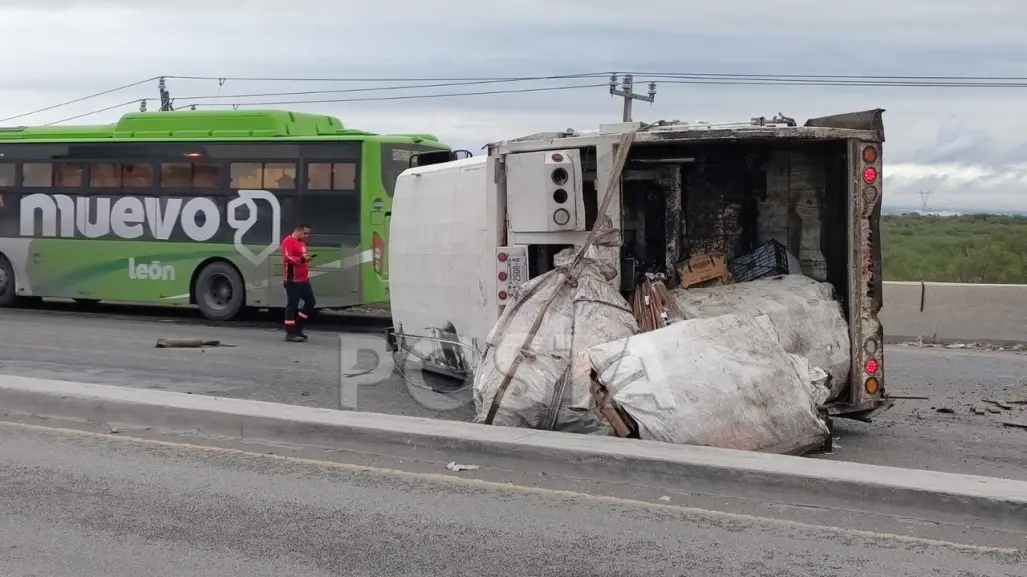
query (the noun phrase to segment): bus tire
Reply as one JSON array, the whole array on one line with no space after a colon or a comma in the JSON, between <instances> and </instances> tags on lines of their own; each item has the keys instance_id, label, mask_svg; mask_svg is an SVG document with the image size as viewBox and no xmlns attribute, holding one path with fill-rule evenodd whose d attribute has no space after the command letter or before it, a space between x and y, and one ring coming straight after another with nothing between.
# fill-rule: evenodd
<instances>
[{"instance_id":1,"label":"bus tire","mask_svg":"<svg viewBox=\"0 0 1027 577\"><path fill-rule=\"evenodd\" d=\"M202 313L207 319L217 321L227 321L235 318L245 305L245 288L243 280L239 272L230 264L224 261L209 262L198 274L194 290L195 301Z\"/></svg>"},{"instance_id":2,"label":"bus tire","mask_svg":"<svg viewBox=\"0 0 1027 577\"><path fill-rule=\"evenodd\" d=\"M16 279L14 269L10 262L4 255L0 254L0 307L6 308L14 306L17 300L16 289Z\"/></svg>"}]
</instances>

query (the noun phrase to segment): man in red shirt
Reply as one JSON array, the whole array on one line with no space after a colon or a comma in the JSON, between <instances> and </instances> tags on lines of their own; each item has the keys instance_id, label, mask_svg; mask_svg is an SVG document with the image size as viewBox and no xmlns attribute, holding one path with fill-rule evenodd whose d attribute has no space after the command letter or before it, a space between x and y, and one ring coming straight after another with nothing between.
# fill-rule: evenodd
<instances>
[{"instance_id":1,"label":"man in red shirt","mask_svg":"<svg viewBox=\"0 0 1027 577\"><path fill-rule=\"evenodd\" d=\"M312 229L306 224L302 223L295 227L294 231L282 241L281 248L283 263L283 282L287 295L287 303L285 315L286 340L292 342L305 342L308 338L303 331L302 324L308 318L316 303L309 276L309 263L316 255L308 254L306 240ZM299 307L302 300L302 308Z\"/></svg>"}]
</instances>

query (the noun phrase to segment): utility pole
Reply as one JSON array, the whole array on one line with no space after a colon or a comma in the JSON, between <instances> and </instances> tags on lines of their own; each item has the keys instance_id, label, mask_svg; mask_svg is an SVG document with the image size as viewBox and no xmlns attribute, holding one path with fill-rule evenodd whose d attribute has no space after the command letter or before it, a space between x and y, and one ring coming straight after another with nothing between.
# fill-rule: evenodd
<instances>
[{"instance_id":1,"label":"utility pole","mask_svg":"<svg viewBox=\"0 0 1027 577\"><path fill-rule=\"evenodd\" d=\"M159 77L158 89L160 97L160 111L172 111L174 110L169 92L166 87L165 77Z\"/></svg>"},{"instance_id":2,"label":"utility pole","mask_svg":"<svg viewBox=\"0 0 1027 577\"><path fill-rule=\"evenodd\" d=\"M920 194L922 201L922 209L921 213L926 214L928 210L928 200L932 193L929 189L928 191L921 191Z\"/></svg>"},{"instance_id":3,"label":"utility pole","mask_svg":"<svg viewBox=\"0 0 1027 577\"><path fill-rule=\"evenodd\" d=\"M656 95L656 82L650 82L647 95L633 93L634 87L632 75L625 75L620 89L618 89L618 78L617 74L611 74L609 85L611 95L624 98L622 122L632 122L632 105L634 100L638 100L653 103Z\"/></svg>"}]
</instances>

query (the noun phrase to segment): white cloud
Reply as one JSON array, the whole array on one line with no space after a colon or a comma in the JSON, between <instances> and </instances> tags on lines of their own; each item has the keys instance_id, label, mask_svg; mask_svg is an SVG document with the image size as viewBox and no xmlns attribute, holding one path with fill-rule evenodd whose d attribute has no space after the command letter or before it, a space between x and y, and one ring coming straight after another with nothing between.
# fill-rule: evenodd
<instances>
[{"instance_id":1,"label":"white cloud","mask_svg":"<svg viewBox=\"0 0 1027 577\"><path fill-rule=\"evenodd\" d=\"M1027 49L1020 38L1027 23L1027 5L1018 0L991 0L986 7L957 0L783 0L771 3L754 0L722 0L712 3L659 0L532 0L484 4L479 0L382 0L374 4L330 0L178 0L171 9L154 0L2 0L0 16L0 119L155 75L234 77L400 78L540 75L615 70L689 72L1027 76ZM1002 89L713 86L663 83L659 84L656 104L635 104L637 119L734 120L780 112L799 118L878 107L886 108L886 203L920 206L919 190L931 189L934 208L1027 210L1027 200L1021 200L1027 154L1022 90ZM538 131L588 127L619 118L620 106L602 86L574 91L374 102L330 102L278 106L334 114L349 126L378 131L435 133L451 144L476 151L484 142ZM181 106L186 96L319 91L375 86L371 84L256 82L170 79L169 86ZM32 124L55 121L133 99L157 96L152 84L14 121ZM344 93L192 101L192 103L353 99L368 93ZM76 122L111 122L128 108L84 118ZM425 89L438 93L487 90L498 86ZM573 81L514 84L511 88L566 85Z\"/></svg>"}]
</instances>

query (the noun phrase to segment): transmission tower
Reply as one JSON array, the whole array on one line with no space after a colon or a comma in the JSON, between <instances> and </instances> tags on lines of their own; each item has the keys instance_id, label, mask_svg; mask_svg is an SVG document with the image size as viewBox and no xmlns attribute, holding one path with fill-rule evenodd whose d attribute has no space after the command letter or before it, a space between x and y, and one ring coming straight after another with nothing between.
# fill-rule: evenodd
<instances>
[{"instance_id":1,"label":"transmission tower","mask_svg":"<svg viewBox=\"0 0 1027 577\"><path fill-rule=\"evenodd\" d=\"M928 212L928 200L932 193L929 189L928 191L921 191L920 194L922 202L922 213L925 214Z\"/></svg>"}]
</instances>

